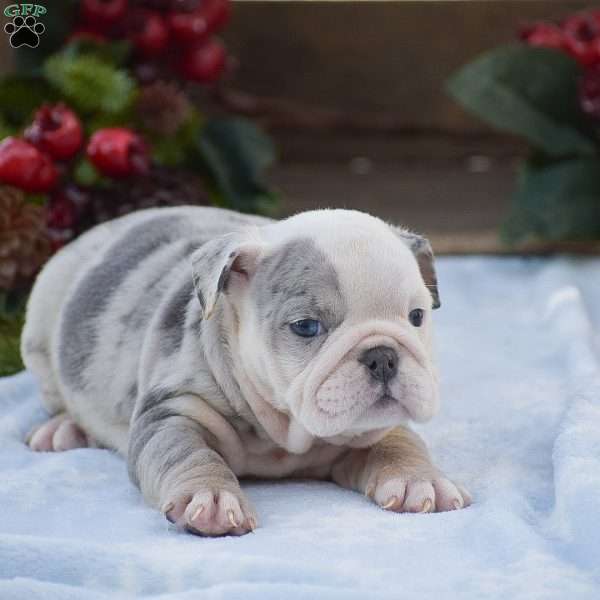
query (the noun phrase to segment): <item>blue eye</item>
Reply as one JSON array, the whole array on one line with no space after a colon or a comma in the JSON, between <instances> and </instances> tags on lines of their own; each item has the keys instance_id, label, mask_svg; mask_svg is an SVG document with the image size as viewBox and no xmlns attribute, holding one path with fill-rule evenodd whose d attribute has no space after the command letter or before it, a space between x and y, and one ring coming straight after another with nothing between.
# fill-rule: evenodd
<instances>
[{"instance_id":1,"label":"blue eye","mask_svg":"<svg viewBox=\"0 0 600 600\"><path fill-rule=\"evenodd\" d=\"M317 336L323 332L323 327L320 321L313 319L302 319L297 321L290 323L290 328L292 332L299 336L308 338Z\"/></svg>"}]
</instances>

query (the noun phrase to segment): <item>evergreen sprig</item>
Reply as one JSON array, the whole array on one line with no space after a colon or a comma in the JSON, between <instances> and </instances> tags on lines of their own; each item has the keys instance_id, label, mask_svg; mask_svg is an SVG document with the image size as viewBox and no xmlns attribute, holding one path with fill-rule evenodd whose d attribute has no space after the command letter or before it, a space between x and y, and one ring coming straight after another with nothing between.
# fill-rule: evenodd
<instances>
[{"instance_id":1,"label":"evergreen sprig","mask_svg":"<svg viewBox=\"0 0 600 600\"><path fill-rule=\"evenodd\" d=\"M49 82L77 109L89 113L98 112L117 113L126 109L132 101L136 90L136 86L132 78L125 72L92 55L83 55L75 57L60 53L49 58L44 65L44 73Z\"/></svg>"}]
</instances>

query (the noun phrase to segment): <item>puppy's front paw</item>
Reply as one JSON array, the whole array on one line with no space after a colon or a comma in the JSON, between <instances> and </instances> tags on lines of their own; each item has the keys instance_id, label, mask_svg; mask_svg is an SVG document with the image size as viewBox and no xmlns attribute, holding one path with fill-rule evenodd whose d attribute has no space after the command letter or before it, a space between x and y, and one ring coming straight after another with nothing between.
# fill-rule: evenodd
<instances>
[{"instance_id":1,"label":"puppy's front paw","mask_svg":"<svg viewBox=\"0 0 600 600\"><path fill-rule=\"evenodd\" d=\"M415 512L420 513L450 511L466 507L471 504L471 497L467 490L443 476L441 473L412 473L408 475L395 475L384 478L378 478L367 486L366 495L370 497L384 509L399 512Z\"/></svg>"},{"instance_id":2,"label":"puppy's front paw","mask_svg":"<svg viewBox=\"0 0 600 600\"><path fill-rule=\"evenodd\" d=\"M194 534L207 536L242 535L254 530L257 526L256 513L248 500L241 490L232 491L215 487L206 487L198 490L194 494L175 499L167 503L163 509L166 518L177 526Z\"/></svg>"}]
</instances>

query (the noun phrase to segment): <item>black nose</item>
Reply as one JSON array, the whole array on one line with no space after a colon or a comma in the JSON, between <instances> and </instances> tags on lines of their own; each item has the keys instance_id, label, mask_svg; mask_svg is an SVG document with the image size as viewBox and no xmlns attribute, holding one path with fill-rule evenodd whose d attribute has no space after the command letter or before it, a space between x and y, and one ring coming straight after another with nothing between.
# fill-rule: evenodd
<instances>
[{"instance_id":1,"label":"black nose","mask_svg":"<svg viewBox=\"0 0 600 600\"><path fill-rule=\"evenodd\" d=\"M372 377L385 383L390 380L396 375L398 366L398 355L394 349L386 346L378 346L367 350L360 356L359 361L367 367Z\"/></svg>"}]
</instances>

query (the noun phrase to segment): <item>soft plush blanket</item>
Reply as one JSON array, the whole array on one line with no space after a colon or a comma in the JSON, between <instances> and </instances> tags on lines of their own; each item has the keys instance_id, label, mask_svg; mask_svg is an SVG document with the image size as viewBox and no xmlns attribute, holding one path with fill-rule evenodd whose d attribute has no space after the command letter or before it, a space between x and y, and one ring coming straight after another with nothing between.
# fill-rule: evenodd
<instances>
[{"instance_id":1,"label":"soft plush blanket","mask_svg":"<svg viewBox=\"0 0 600 600\"><path fill-rule=\"evenodd\" d=\"M34 381L25 373L0 381L0 598L77 600L141 596L154 598L326 599L405 598L600 599L600 260L449 258L438 261L442 309L436 312L438 353L442 384L442 413L430 424L420 428L440 466L471 490L475 501L469 509L441 514L407 515L384 512L364 497L329 484L309 481L251 483L244 485L259 512L260 528L243 538L205 539L174 531L159 513L146 507L127 477L124 460L109 451L94 448L45 455L30 452L22 440L30 428L45 417Z\"/></svg>"}]
</instances>

